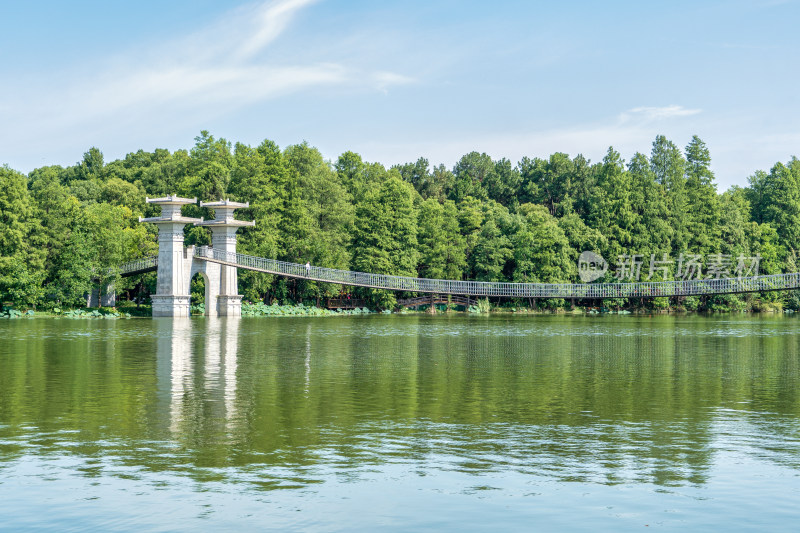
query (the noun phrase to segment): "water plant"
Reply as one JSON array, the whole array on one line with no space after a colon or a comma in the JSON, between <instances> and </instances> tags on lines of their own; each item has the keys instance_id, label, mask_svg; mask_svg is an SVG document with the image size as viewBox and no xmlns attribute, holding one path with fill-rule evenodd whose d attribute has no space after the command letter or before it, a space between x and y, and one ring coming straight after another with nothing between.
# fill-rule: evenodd
<instances>
[{"instance_id":1,"label":"water plant","mask_svg":"<svg viewBox=\"0 0 800 533\"><path fill-rule=\"evenodd\" d=\"M99 318L103 319L128 318L132 315L128 313L123 313L113 308L105 308L101 309L71 309L64 312L60 315L66 318Z\"/></svg>"},{"instance_id":2,"label":"water plant","mask_svg":"<svg viewBox=\"0 0 800 533\"><path fill-rule=\"evenodd\" d=\"M368 308L342 309L333 310L301 304L291 305L282 305L276 304L268 305L262 302L252 303L243 302L242 307L242 316L337 316L366 314L373 313Z\"/></svg>"}]
</instances>

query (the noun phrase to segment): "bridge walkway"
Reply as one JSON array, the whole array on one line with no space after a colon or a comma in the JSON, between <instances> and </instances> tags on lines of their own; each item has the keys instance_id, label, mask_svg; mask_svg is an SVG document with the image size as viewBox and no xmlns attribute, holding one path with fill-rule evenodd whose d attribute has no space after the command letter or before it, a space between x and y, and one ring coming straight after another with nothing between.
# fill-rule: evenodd
<instances>
[{"instance_id":1,"label":"bridge walkway","mask_svg":"<svg viewBox=\"0 0 800 533\"><path fill-rule=\"evenodd\" d=\"M569 284L571 283L523 283L467 281L417 278L341 270L314 266L306 269L305 265L223 251L200 245L194 250L197 259L280 276L351 286L409 292L464 296L469 298L488 297L519 298L603 299L608 298L643 298L724 294L800 289L800 272L752 277L724 279L685 280L654 282ZM147 258L123 265L120 272L124 276L156 269L156 258Z\"/></svg>"}]
</instances>

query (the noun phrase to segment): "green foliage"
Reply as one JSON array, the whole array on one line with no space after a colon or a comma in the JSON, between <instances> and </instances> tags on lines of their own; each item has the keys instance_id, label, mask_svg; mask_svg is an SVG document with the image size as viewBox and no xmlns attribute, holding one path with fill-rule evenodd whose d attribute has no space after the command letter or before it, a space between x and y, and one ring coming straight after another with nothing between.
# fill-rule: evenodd
<instances>
[{"instance_id":1,"label":"green foliage","mask_svg":"<svg viewBox=\"0 0 800 533\"><path fill-rule=\"evenodd\" d=\"M545 157L524 157L516 164L475 151L464 155L451 169L422 159L389 168L347 151L331 163L306 142L282 149L269 139L254 147L229 142L202 130L191 150L139 150L107 164L98 148L90 148L75 165L42 167L25 176L6 167L0 168L0 300L19 309L77 307L95 284L114 284L119 292L145 295L155 290L153 273L142 278L120 279L112 268L122 262L156 252L156 228L138 223L138 216L156 216L158 208L145 203L145 198L177 194L209 201L224 198L251 203L236 215L257 224L239 231L239 252L332 268L418 277L521 282L575 282L577 256L586 249L602 254L612 265L622 253L643 255L643 278L651 255L677 258L681 252L705 255L723 253L733 258L760 256L760 273L796 272L800 263L795 243L800 235L800 161L794 158L750 177L749 186L717 193L708 147L695 135L682 151L664 135L655 138L649 156L637 153L627 162L611 147L600 163L558 152ZM344 287L243 271L239 274L239 292L253 302L314 302L342 295ZM753 296L615 301L611 308L635 305L645 311L676 309L721 311L747 308L762 311L800 308L797 294L766 293ZM393 309L396 294L377 290L356 290L374 309ZM209 244L209 232L204 228L186 227L186 243ZM212 211L187 205L184 215L212 217ZM541 307L556 310L570 305L562 300L538 301ZM196 281L194 302L200 312L203 292ZM512 307L518 309L527 302L514 302Z\"/></svg>"},{"instance_id":2,"label":"green foliage","mask_svg":"<svg viewBox=\"0 0 800 533\"><path fill-rule=\"evenodd\" d=\"M41 286L44 266L44 254L39 246L40 240L37 236L39 223L32 199L28 190L25 176L4 166L0 168L0 302L8 301L27 306L34 306L42 301L43 293Z\"/></svg>"},{"instance_id":3,"label":"green foliage","mask_svg":"<svg viewBox=\"0 0 800 533\"><path fill-rule=\"evenodd\" d=\"M740 311L744 310L746 306L745 303L739 295L729 294L725 294L723 295L716 295L708 298L706 304L706 310L713 312L723 312Z\"/></svg>"},{"instance_id":4,"label":"green foliage","mask_svg":"<svg viewBox=\"0 0 800 533\"><path fill-rule=\"evenodd\" d=\"M264 257L284 257L281 231L285 206L285 191L288 180L288 173L281 152L274 142L266 140L257 148L237 143L235 148L232 174L229 193L232 200L249 202L249 208L239 210L236 215L243 220L255 220L255 226L241 229L238 241L238 250L243 253ZM271 284L274 280L270 277L250 272L242 272L240 278L245 288L243 293L246 298L257 300L264 297L269 291Z\"/></svg>"},{"instance_id":5,"label":"green foliage","mask_svg":"<svg viewBox=\"0 0 800 533\"><path fill-rule=\"evenodd\" d=\"M700 309L701 305L701 301L699 297L695 296L688 296L683 299L682 306L684 310L689 311L696 311Z\"/></svg>"},{"instance_id":6,"label":"green foliage","mask_svg":"<svg viewBox=\"0 0 800 533\"><path fill-rule=\"evenodd\" d=\"M518 229L511 239L514 250L513 254L515 265L512 280L518 282L533 282L546 280L550 282L568 282L573 280L577 274L576 262L572 260L569 241L555 217L551 216L544 206L523 203L517 216Z\"/></svg>"},{"instance_id":7,"label":"green foliage","mask_svg":"<svg viewBox=\"0 0 800 533\"><path fill-rule=\"evenodd\" d=\"M466 264L465 246L466 242L460 231L455 203L451 200L446 200L443 205L433 198L429 198L420 205L418 225L419 261L418 273L422 277L438 279L452 279L457 280L462 278Z\"/></svg>"},{"instance_id":8,"label":"green foliage","mask_svg":"<svg viewBox=\"0 0 800 533\"><path fill-rule=\"evenodd\" d=\"M345 309L331 310L322 308L315 306L307 306L303 304L293 305L279 305L277 304L267 305L261 302L255 303L250 303L244 302L242 305L242 316L339 316L368 314L373 312L366 308Z\"/></svg>"},{"instance_id":9,"label":"green foliage","mask_svg":"<svg viewBox=\"0 0 800 533\"><path fill-rule=\"evenodd\" d=\"M786 301L785 308L795 311L800 311L800 290L789 291Z\"/></svg>"},{"instance_id":10,"label":"green foliage","mask_svg":"<svg viewBox=\"0 0 800 533\"><path fill-rule=\"evenodd\" d=\"M89 319L93 318L106 319L128 318L132 317L130 313L111 308L99 309L94 309L80 308L64 310L63 311L59 308L54 308L52 312L58 317L77 319ZM32 317L34 315L30 312Z\"/></svg>"},{"instance_id":11,"label":"green foliage","mask_svg":"<svg viewBox=\"0 0 800 533\"><path fill-rule=\"evenodd\" d=\"M16 309L10 308L4 308L0 313L0 318L6 318L10 319L19 318L24 316L23 312Z\"/></svg>"},{"instance_id":12,"label":"green foliage","mask_svg":"<svg viewBox=\"0 0 800 533\"><path fill-rule=\"evenodd\" d=\"M284 158L290 177L289 195L283 227L283 238L286 260L303 263L309 262L317 266L341 269L348 269L351 257L350 245L354 227L355 212L352 197L317 149L305 143L285 148ZM307 298L331 297L340 293L341 287L335 285L307 282L298 288L300 299Z\"/></svg>"},{"instance_id":13,"label":"green foliage","mask_svg":"<svg viewBox=\"0 0 800 533\"><path fill-rule=\"evenodd\" d=\"M417 219L417 211L414 202L416 191L407 183L393 175L378 185L374 185L365 193L363 201L356 205L355 222L355 232L352 251L352 261L353 269L358 271L405 276L415 276L418 262ZM377 308L393 308L395 301L394 294L386 291L369 289L363 294Z\"/></svg>"},{"instance_id":14,"label":"green foliage","mask_svg":"<svg viewBox=\"0 0 800 533\"><path fill-rule=\"evenodd\" d=\"M721 229L718 223L720 216L720 201L714 182L714 176L709 167L711 160L709 151L704 142L694 135L691 141L686 148L686 193L687 197L689 236L688 249L703 255L714 252L720 243L719 238Z\"/></svg>"},{"instance_id":15,"label":"green foliage","mask_svg":"<svg viewBox=\"0 0 800 533\"><path fill-rule=\"evenodd\" d=\"M633 233L636 220L636 215L632 208L631 199L633 185L631 174L625 171L624 164L619 153L610 148L597 174L596 185L593 192L589 219L592 227L605 237L604 242L597 242L596 245L602 245L601 255L610 258L616 258L621 254L632 249L633 241Z\"/></svg>"},{"instance_id":16,"label":"green foliage","mask_svg":"<svg viewBox=\"0 0 800 533\"><path fill-rule=\"evenodd\" d=\"M482 314L489 313L492 307L488 299L489 298L482 298L477 301L477 311Z\"/></svg>"},{"instance_id":17,"label":"green foliage","mask_svg":"<svg viewBox=\"0 0 800 533\"><path fill-rule=\"evenodd\" d=\"M484 153L471 152L460 159L453 169L454 179L453 187L449 195L452 200L459 202L469 196L480 199L487 199L487 194L483 183L489 181L491 175L495 169L495 165L489 156Z\"/></svg>"},{"instance_id":18,"label":"green foliage","mask_svg":"<svg viewBox=\"0 0 800 533\"><path fill-rule=\"evenodd\" d=\"M476 280L483 281L503 281L503 272L507 263L513 256L512 241L505 235L494 220L489 219L482 227L476 241L474 252L472 256L472 271Z\"/></svg>"}]
</instances>

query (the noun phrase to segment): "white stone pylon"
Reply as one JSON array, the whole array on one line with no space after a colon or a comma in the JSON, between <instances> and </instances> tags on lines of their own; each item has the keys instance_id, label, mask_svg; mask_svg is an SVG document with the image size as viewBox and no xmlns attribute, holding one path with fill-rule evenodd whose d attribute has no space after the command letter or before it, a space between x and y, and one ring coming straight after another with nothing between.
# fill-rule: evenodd
<instances>
[{"instance_id":1,"label":"white stone pylon","mask_svg":"<svg viewBox=\"0 0 800 533\"><path fill-rule=\"evenodd\" d=\"M182 217L181 212L182 205L197 204L197 199L181 198L174 195L162 198L146 199L146 203L161 205L161 217L139 218L139 222L148 222L157 225L159 231L158 240L159 247L156 294L151 296L154 317L190 317L190 282L188 275L193 257L184 247L184 235L183 230L186 224L201 223L201 219Z\"/></svg>"},{"instance_id":2,"label":"white stone pylon","mask_svg":"<svg viewBox=\"0 0 800 533\"><path fill-rule=\"evenodd\" d=\"M215 252L222 252L230 255L231 261L235 261L237 233L238 228L256 225L254 221L240 221L234 219L234 209L249 207L249 203L233 202L227 199L214 202L201 202L200 207L214 208L215 218L211 220L195 222L198 226L208 227L212 233L212 247ZM220 282L216 308L218 316L241 316L241 302L242 296L238 294L237 268L232 266L220 265ZM207 302L206 306L212 305L211 301Z\"/></svg>"}]
</instances>

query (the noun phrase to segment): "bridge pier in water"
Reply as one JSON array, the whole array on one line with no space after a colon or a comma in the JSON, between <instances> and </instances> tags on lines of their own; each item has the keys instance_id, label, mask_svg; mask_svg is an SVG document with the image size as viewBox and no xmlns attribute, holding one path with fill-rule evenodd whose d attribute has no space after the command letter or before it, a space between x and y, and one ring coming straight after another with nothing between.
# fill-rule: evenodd
<instances>
[{"instance_id":1,"label":"bridge pier in water","mask_svg":"<svg viewBox=\"0 0 800 533\"><path fill-rule=\"evenodd\" d=\"M212 249L225 255L235 262L236 252L237 231L240 227L253 226L256 222L239 221L234 219L234 210L240 208L247 208L249 203L232 202L226 199L216 202L200 203L200 207L212 207L215 212L215 219L194 224L199 226L208 227L212 233ZM215 309L217 316L241 316L241 302L242 296L238 294L238 269L232 266L215 264L203 261L205 269L218 268L218 286ZM207 314L213 303L206 301Z\"/></svg>"},{"instance_id":2,"label":"bridge pier in water","mask_svg":"<svg viewBox=\"0 0 800 533\"><path fill-rule=\"evenodd\" d=\"M158 226L158 242L159 248L157 274L157 293L151 296L153 317L190 317L190 269L186 268L188 262L191 267L192 255L187 256L187 250L184 246L184 234L183 230L186 225L202 221L198 219L181 216L181 206L197 203L197 198L191 199L169 196L170 197L153 199L147 198L145 202L161 206L161 217L140 218L140 222L148 222Z\"/></svg>"},{"instance_id":3,"label":"bridge pier in water","mask_svg":"<svg viewBox=\"0 0 800 533\"><path fill-rule=\"evenodd\" d=\"M241 316L241 296L238 292L236 267L195 259L195 246L185 247L183 229L188 224L209 227L212 232L212 248L236 256L236 230L241 227L254 225L254 223L234 220L232 211L250 204L225 201L201 203L201 207L215 208L215 219L207 221L181 216L181 206L197 203L197 198L190 199L171 196L156 199L147 198L146 202L161 206L162 212L160 217L140 218L140 222L148 222L157 225L159 249L157 271L157 291L152 297L152 316L157 317L190 317L190 285L192 276L199 272L204 279L206 287L206 316Z\"/></svg>"}]
</instances>

